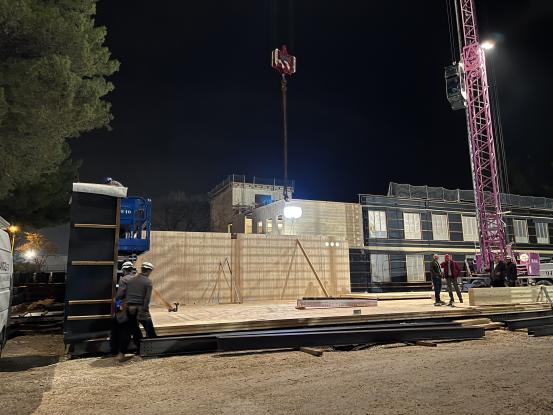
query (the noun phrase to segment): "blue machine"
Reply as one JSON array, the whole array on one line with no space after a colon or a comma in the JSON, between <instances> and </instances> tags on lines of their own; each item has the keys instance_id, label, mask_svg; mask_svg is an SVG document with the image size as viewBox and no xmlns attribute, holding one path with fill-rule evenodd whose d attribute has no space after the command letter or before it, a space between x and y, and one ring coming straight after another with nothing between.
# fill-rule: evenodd
<instances>
[{"instance_id":1,"label":"blue machine","mask_svg":"<svg viewBox=\"0 0 553 415\"><path fill-rule=\"evenodd\" d=\"M132 256L141 254L149 250L150 246L151 216L151 208L152 204L150 199L139 197L129 197L121 199L120 223L119 256Z\"/></svg>"}]
</instances>

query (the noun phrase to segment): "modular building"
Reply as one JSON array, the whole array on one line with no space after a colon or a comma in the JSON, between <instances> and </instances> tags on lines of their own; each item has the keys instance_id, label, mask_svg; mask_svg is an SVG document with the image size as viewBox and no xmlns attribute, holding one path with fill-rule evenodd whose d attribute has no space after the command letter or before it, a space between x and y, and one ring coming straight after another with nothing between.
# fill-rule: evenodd
<instances>
[{"instance_id":1,"label":"modular building","mask_svg":"<svg viewBox=\"0 0 553 415\"><path fill-rule=\"evenodd\" d=\"M442 257L449 253L464 269L466 260L472 260L479 251L478 232L473 190L453 190L437 187L390 183L388 193L384 195L360 194L358 203L347 203L294 199L286 203L282 199L266 205L254 207L233 217L234 232L291 235L325 235L347 240L350 252L351 291L430 289L429 265L434 252ZM507 194L501 194L507 238L514 252L537 252L543 261L553 258L553 199ZM288 218L284 213L286 205L301 208L301 216Z\"/></svg>"}]
</instances>

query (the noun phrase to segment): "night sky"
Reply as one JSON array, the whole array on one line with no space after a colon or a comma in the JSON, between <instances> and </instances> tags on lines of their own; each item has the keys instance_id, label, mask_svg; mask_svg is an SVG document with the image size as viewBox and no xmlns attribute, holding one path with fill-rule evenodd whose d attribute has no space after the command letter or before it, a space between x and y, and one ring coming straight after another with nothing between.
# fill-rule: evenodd
<instances>
[{"instance_id":1,"label":"night sky","mask_svg":"<svg viewBox=\"0 0 553 415\"><path fill-rule=\"evenodd\" d=\"M454 188L472 188L464 111L452 112L445 96L443 68L452 63L445 1L288 1L284 0L190 1L101 0L97 5L97 24L108 26L107 45L122 67L112 79L116 89L108 97L115 117L112 131L98 130L72 140L73 158L83 159L80 180L96 182L109 175L129 186L131 194L155 197L176 189L192 194L207 192L231 172L261 177L282 177L282 138L279 76L270 66L270 51L285 42L297 59L297 74L289 81L289 176L296 180L296 197L323 200L355 201L359 193L386 193L389 181ZM528 194L553 196L552 121L550 100L553 90L550 41L553 37L553 1L477 0L481 39L493 35L499 42L490 55L488 71L496 74L506 150L511 174L511 191Z\"/></svg>"}]
</instances>

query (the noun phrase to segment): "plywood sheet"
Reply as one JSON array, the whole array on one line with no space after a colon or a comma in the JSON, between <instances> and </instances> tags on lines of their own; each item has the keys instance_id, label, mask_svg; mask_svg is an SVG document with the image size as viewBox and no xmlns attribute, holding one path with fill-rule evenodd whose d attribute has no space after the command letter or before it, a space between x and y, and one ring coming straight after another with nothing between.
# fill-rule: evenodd
<instances>
[{"instance_id":1,"label":"plywood sheet","mask_svg":"<svg viewBox=\"0 0 553 415\"><path fill-rule=\"evenodd\" d=\"M276 236L239 234L232 240L230 234L220 233L173 232L151 232L151 249L139 258L138 264L147 260L156 266L151 276L154 286L166 301L184 304L215 304L242 301L277 300L294 300L298 298L322 296L323 292L300 249L296 247L296 239L300 240L320 279L331 296L350 293L349 260L349 251L347 242L324 236Z\"/></svg>"},{"instance_id":2,"label":"plywood sheet","mask_svg":"<svg viewBox=\"0 0 553 415\"><path fill-rule=\"evenodd\" d=\"M547 301L546 297L542 291L542 286L533 286L531 287L504 287L482 288L473 288L469 289L469 304L472 306L497 305L523 304L541 302L545 302ZM547 290L549 296L553 298L553 287L548 288L543 285L543 289Z\"/></svg>"}]
</instances>

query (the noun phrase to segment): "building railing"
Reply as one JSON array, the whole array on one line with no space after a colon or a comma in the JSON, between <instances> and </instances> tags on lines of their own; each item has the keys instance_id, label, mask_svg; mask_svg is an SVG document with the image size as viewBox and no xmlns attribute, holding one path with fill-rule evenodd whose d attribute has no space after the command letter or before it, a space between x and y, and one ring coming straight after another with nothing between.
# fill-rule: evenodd
<instances>
[{"instance_id":1,"label":"building railing","mask_svg":"<svg viewBox=\"0 0 553 415\"><path fill-rule=\"evenodd\" d=\"M285 186L285 181L280 179L272 178L262 178L254 176L252 177L248 177L245 175L231 174L224 180L218 184L208 193L210 196L213 195L223 188L232 183L238 183L260 185L264 185L273 186L273 188L281 187L284 188ZM288 180L288 188L293 190L295 186L295 180Z\"/></svg>"},{"instance_id":2,"label":"building railing","mask_svg":"<svg viewBox=\"0 0 553 415\"><path fill-rule=\"evenodd\" d=\"M415 186L407 184L401 184L390 182L387 196L392 197L415 199L437 200L449 202L467 202L474 203L474 193L472 190L448 189L442 187L422 186ZM553 199L544 197L523 196L519 195L501 193L501 202L503 207L513 207L543 209L553 209Z\"/></svg>"}]
</instances>

